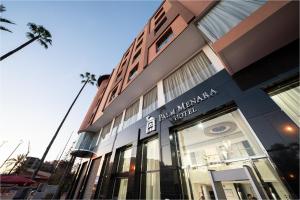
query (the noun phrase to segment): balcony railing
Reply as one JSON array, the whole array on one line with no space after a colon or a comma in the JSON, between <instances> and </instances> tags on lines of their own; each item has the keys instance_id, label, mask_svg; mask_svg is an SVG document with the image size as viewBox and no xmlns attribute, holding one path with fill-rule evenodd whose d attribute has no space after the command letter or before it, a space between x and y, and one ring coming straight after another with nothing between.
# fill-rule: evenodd
<instances>
[{"instance_id":1,"label":"balcony railing","mask_svg":"<svg viewBox=\"0 0 300 200\"><path fill-rule=\"evenodd\" d=\"M71 155L78 157L86 158L91 157L96 154L96 146L97 142L98 134L89 132L84 132L82 133L81 133L74 149L71 153Z\"/></svg>"}]
</instances>

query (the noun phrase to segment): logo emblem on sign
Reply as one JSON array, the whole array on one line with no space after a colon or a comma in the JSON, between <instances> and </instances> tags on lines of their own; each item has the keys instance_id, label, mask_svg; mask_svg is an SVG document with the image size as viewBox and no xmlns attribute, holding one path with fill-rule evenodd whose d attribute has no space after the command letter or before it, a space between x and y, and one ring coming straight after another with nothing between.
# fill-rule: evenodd
<instances>
[{"instance_id":1,"label":"logo emblem on sign","mask_svg":"<svg viewBox=\"0 0 300 200\"><path fill-rule=\"evenodd\" d=\"M146 118L147 123L146 126L146 134L150 133L151 132L156 130L156 122L154 117L148 116Z\"/></svg>"}]
</instances>

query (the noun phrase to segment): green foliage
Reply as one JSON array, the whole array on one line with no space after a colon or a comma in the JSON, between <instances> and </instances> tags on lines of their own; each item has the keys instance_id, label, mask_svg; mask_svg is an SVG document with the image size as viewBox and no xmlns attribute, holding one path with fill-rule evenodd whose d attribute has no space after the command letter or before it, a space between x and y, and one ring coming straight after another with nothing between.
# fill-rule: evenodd
<instances>
[{"instance_id":1,"label":"green foliage","mask_svg":"<svg viewBox=\"0 0 300 200\"><path fill-rule=\"evenodd\" d=\"M94 85L96 80L96 78L95 74L92 74L88 72L84 73L86 74L80 74L80 76L83 80L80 82L83 83L87 82L90 83L92 85Z\"/></svg>"},{"instance_id":2,"label":"green foliage","mask_svg":"<svg viewBox=\"0 0 300 200\"><path fill-rule=\"evenodd\" d=\"M15 24L15 23L9 20L2 17L2 14L0 16L0 22L2 23L11 24ZM13 32L9 29L5 27L1 24L0 25L0 30L12 33ZM5 6L2 4L0 4L0 13L1 13L5 12L6 10Z\"/></svg>"},{"instance_id":3,"label":"green foliage","mask_svg":"<svg viewBox=\"0 0 300 200\"><path fill-rule=\"evenodd\" d=\"M26 34L29 39L33 39L36 38L39 43L45 48L47 49L49 44L52 45L52 36L50 32L45 28L41 25L37 25L34 23L29 23L27 24L31 32L27 32L27 34Z\"/></svg>"}]
</instances>

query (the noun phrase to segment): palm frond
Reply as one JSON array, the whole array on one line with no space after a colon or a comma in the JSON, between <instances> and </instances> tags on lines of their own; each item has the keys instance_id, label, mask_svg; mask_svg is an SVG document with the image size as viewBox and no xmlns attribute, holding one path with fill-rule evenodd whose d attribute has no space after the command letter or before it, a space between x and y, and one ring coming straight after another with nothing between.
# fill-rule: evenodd
<instances>
[{"instance_id":1,"label":"palm frond","mask_svg":"<svg viewBox=\"0 0 300 200\"><path fill-rule=\"evenodd\" d=\"M84 75L82 74L79 75L81 76L79 77L84 78Z\"/></svg>"},{"instance_id":2,"label":"palm frond","mask_svg":"<svg viewBox=\"0 0 300 200\"><path fill-rule=\"evenodd\" d=\"M45 47L47 50L48 46L46 42L45 42L41 39L38 40L43 47L44 45L44 49Z\"/></svg>"},{"instance_id":3,"label":"palm frond","mask_svg":"<svg viewBox=\"0 0 300 200\"><path fill-rule=\"evenodd\" d=\"M85 74L85 77L89 77L90 75L89 71L88 73L87 71Z\"/></svg>"},{"instance_id":4,"label":"palm frond","mask_svg":"<svg viewBox=\"0 0 300 200\"><path fill-rule=\"evenodd\" d=\"M12 33L12 31L2 26L0 26L0 30L6 31Z\"/></svg>"},{"instance_id":5,"label":"palm frond","mask_svg":"<svg viewBox=\"0 0 300 200\"><path fill-rule=\"evenodd\" d=\"M5 12L6 10L5 6L2 4L0 4L0 12Z\"/></svg>"},{"instance_id":6,"label":"palm frond","mask_svg":"<svg viewBox=\"0 0 300 200\"><path fill-rule=\"evenodd\" d=\"M29 39L33 39L35 36L33 33L29 32L27 32L26 35Z\"/></svg>"},{"instance_id":7,"label":"palm frond","mask_svg":"<svg viewBox=\"0 0 300 200\"><path fill-rule=\"evenodd\" d=\"M0 22L8 23L11 24L15 24L15 23L7 19L3 18L0 17Z\"/></svg>"},{"instance_id":8,"label":"palm frond","mask_svg":"<svg viewBox=\"0 0 300 200\"><path fill-rule=\"evenodd\" d=\"M27 25L31 31L35 34L36 34L38 30L38 26L36 24L32 23L28 23Z\"/></svg>"},{"instance_id":9,"label":"palm frond","mask_svg":"<svg viewBox=\"0 0 300 200\"><path fill-rule=\"evenodd\" d=\"M83 80L82 79L81 83L85 83L87 81Z\"/></svg>"},{"instance_id":10,"label":"palm frond","mask_svg":"<svg viewBox=\"0 0 300 200\"><path fill-rule=\"evenodd\" d=\"M92 74L91 76L91 80L93 81L97 81L96 80L95 74Z\"/></svg>"},{"instance_id":11,"label":"palm frond","mask_svg":"<svg viewBox=\"0 0 300 200\"><path fill-rule=\"evenodd\" d=\"M52 40L48 38L42 38L44 42L49 43L51 46L52 44Z\"/></svg>"},{"instance_id":12,"label":"palm frond","mask_svg":"<svg viewBox=\"0 0 300 200\"><path fill-rule=\"evenodd\" d=\"M90 81L88 82L92 85L94 85L94 82Z\"/></svg>"}]
</instances>

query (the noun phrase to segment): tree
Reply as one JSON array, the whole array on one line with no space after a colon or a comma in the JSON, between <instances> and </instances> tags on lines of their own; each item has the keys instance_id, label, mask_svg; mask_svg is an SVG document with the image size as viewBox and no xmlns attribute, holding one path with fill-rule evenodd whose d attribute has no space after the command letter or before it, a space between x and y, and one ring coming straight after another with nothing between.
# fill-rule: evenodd
<instances>
[{"instance_id":1,"label":"tree","mask_svg":"<svg viewBox=\"0 0 300 200\"><path fill-rule=\"evenodd\" d=\"M25 170L25 164L27 156L26 154L18 154L16 158L12 158L7 161L6 167L8 167L12 166L12 167L8 173L9 174L11 174L13 172L17 174L18 174Z\"/></svg>"},{"instance_id":2,"label":"tree","mask_svg":"<svg viewBox=\"0 0 300 200\"><path fill-rule=\"evenodd\" d=\"M42 165L51 147L59 132L66 119L70 112L73 106L77 100L85 86L89 83L93 86L96 80L95 75L88 72L84 73L86 74L80 74L80 76L83 80L82 79L81 83L84 83L77 95L73 101L67 112L64 117L57 129L55 133L47 147L44 153L38 166L33 173L32 177L33 181L34 179Z\"/></svg>"},{"instance_id":3,"label":"tree","mask_svg":"<svg viewBox=\"0 0 300 200\"><path fill-rule=\"evenodd\" d=\"M37 25L33 23L29 23L27 24L31 32L27 32L27 36L29 39L30 40L26 42L15 49L11 51L0 57L0 61L4 60L4 59L18 51L35 41L37 41L46 49L47 49L49 44L52 45L52 37L50 32L42 26L41 25Z\"/></svg>"},{"instance_id":4,"label":"tree","mask_svg":"<svg viewBox=\"0 0 300 200\"><path fill-rule=\"evenodd\" d=\"M0 16L0 22L8 24L15 24L15 23L7 19L1 17L3 15L1 14ZM0 25L0 30L12 33L12 32L11 30L7 28L2 25ZM6 11L6 9L4 5L2 4L0 4L0 14L1 12L2 13Z\"/></svg>"}]
</instances>

